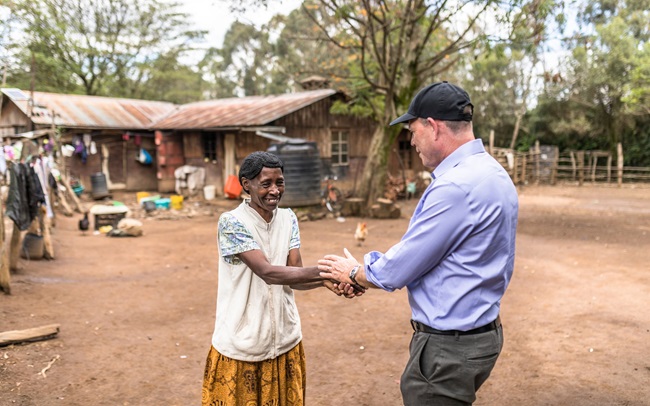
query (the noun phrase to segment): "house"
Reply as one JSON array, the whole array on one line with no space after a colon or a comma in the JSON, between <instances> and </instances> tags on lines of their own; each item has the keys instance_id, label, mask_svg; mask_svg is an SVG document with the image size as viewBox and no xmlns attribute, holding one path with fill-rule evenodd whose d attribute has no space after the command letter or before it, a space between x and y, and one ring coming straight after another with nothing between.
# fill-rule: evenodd
<instances>
[{"instance_id":1,"label":"house","mask_svg":"<svg viewBox=\"0 0 650 406\"><path fill-rule=\"evenodd\" d=\"M360 180L375 126L370 119L330 113L331 107L336 100L344 100L346 95L331 89L317 88L313 90L277 95L219 99L179 105L163 102L34 92L33 96L16 89L3 89L0 122L0 134L4 137L30 130L58 129L63 144L87 141L95 143L96 154L85 157L76 154L66 159L66 172L88 184L92 173L103 172L107 175L109 189L140 190L156 190L160 192L173 192L175 188L175 169L185 165L205 168L205 184L214 185L220 195L228 175L236 175L240 161L252 151L268 149L271 144L296 139L315 142L318 146L323 172L336 176L342 188L353 191ZM397 140L389 161L389 172L397 174L404 169L416 169L420 163L409 144L407 132L403 132ZM141 148L152 156L153 165L144 165L135 160Z\"/></svg>"},{"instance_id":2,"label":"house","mask_svg":"<svg viewBox=\"0 0 650 406\"><path fill-rule=\"evenodd\" d=\"M152 124L170 113L175 107L173 103L129 99L37 92L27 92L16 89L2 89L0 107L0 137L5 138L15 138L17 134L29 132L54 139L58 133L62 145L73 145L77 142L82 142L85 152L79 147L78 152L63 160L64 170L68 175L79 180L88 187L91 183L91 175L98 172L105 173L109 190L155 190L157 187L156 164L144 165L135 160L142 148L151 154L155 163L156 149Z\"/></svg>"},{"instance_id":3,"label":"house","mask_svg":"<svg viewBox=\"0 0 650 406\"><path fill-rule=\"evenodd\" d=\"M362 168L374 126L372 120L343 115L334 115L329 111L334 101L344 95L329 88L288 94L221 99L194 103L178 106L176 111L153 125L161 134L162 143L167 143L160 153L159 162L162 178L159 184L160 191L172 190L173 186L172 168L167 169L163 166L171 160L177 165L177 157L182 153L185 165L204 166L206 170L206 184L223 185L227 176L237 174L237 165L248 154L257 150L267 150L272 143L284 142L289 139L301 139L317 143L324 171L330 171L338 177L353 180ZM170 157L163 155L169 150Z\"/></svg>"}]
</instances>

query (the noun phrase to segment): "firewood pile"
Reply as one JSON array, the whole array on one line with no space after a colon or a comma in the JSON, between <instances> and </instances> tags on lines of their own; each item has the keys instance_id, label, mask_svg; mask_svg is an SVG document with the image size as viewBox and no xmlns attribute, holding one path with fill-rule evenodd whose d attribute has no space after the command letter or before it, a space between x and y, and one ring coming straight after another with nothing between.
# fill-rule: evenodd
<instances>
[{"instance_id":1,"label":"firewood pile","mask_svg":"<svg viewBox=\"0 0 650 406\"><path fill-rule=\"evenodd\" d=\"M405 198L405 191L406 187L404 179L401 177L396 177L389 174L386 181L384 194L384 198L395 201L399 198Z\"/></svg>"}]
</instances>

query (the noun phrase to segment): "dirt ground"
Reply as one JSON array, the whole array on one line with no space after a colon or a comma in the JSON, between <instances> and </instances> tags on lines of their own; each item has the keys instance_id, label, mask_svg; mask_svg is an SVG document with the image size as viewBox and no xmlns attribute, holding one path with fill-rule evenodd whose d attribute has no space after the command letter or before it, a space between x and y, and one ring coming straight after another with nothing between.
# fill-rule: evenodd
<instances>
[{"instance_id":1,"label":"dirt ground","mask_svg":"<svg viewBox=\"0 0 650 406\"><path fill-rule=\"evenodd\" d=\"M18 330L58 323L61 331L55 339L0 348L0 405L199 405L203 369L213 327L217 285L216 232L217 215L234 202L219 200L209 206L185 202L193 218L144 219L145 236L137 238L114 238L78 232L77 219L59 216L54 231L55 261L20 261L21 271L12 274L12 295L0 295L0 331ZM520 187L521 202L515 275L502 303L505 348L490 379L479 392L476 405L630 405L650 405L650 185L622 188L599 186ZM302 320L308 371L307 405L402 405L398 381L408 356L408 344L412 333L406 292L371 291L359 299L347 300L320 289L296 293ZM368 249L386 250L402 236L416 201L402 202L402 218L395 220L368 220L369 237L364 247L357 247L352 236L358 219L301 221L303 263L312 265L325 253L339 253L346 245L359 260ZM135 196L125 195L123 201L134 204Z\"/></svg>"}]
</instances>

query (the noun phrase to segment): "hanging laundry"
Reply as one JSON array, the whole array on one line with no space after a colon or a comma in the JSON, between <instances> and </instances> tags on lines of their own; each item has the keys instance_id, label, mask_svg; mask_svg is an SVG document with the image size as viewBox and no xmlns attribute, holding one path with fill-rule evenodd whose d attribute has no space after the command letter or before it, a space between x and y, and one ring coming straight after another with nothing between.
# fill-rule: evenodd
<instances>
[{"instance_id":1,"label":"hanging laundry","mask_svg":"<svg viewBox=\"0 0 650 406\"><path fill-rule=\"evenodd\" d=\"M77 135L73 137L72 142L73 147L74 145L75 151L73 151L77 154L81 154L84 148L81 136Z\"/></svg>"},{"instance_id":2,"label":"hanging laundry","mask_svg":"<svg viewBox=\"0 0 650 406\"><path fill-rule=\"evenodd\" d=\"M13 164L10 169L10 186L8 194L7 203L6 214L16 225L22 231L28 229L33 219L37 217L39 205L45 203L45 199L44 194L37 176L33 168L26 164Z\"/></svg>"}]
</instances>

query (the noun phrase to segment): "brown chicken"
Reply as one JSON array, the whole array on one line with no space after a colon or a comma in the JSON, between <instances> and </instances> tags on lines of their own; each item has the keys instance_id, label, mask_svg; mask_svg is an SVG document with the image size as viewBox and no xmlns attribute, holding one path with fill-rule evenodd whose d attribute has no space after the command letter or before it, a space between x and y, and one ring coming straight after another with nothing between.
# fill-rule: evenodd
<instances>
[{"instance_id":1,"label":"brown chicken","mask_svg":"<svg viewBox=\"0 0 650 406\"><path fill-rule=\"evenodd\" d=\"M368 233L367 224L364 222L358 222L354 236L357 241L357 246L362 246L363 243L367 237Z\"/></svg>"}]
</instances>

